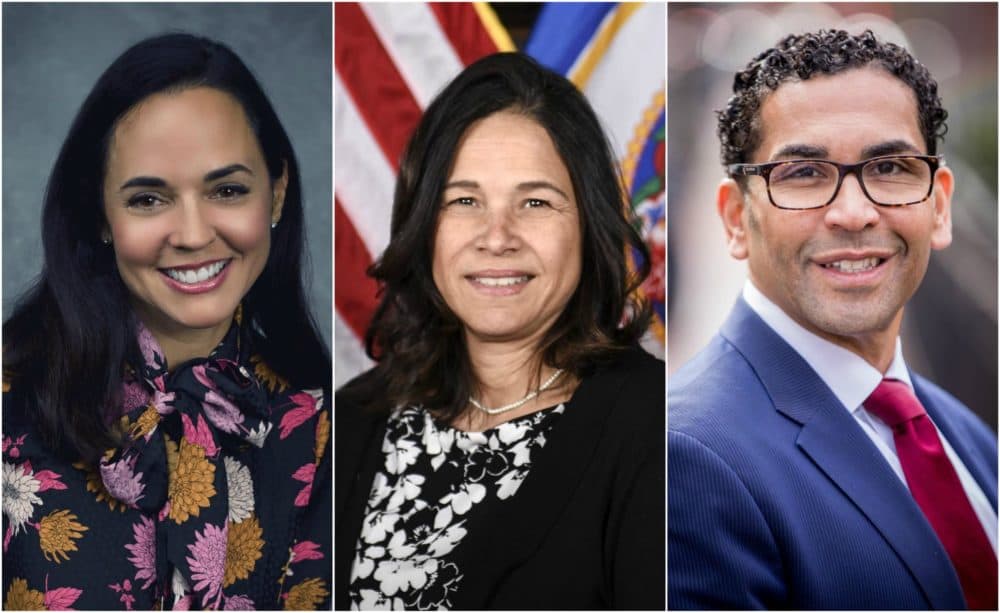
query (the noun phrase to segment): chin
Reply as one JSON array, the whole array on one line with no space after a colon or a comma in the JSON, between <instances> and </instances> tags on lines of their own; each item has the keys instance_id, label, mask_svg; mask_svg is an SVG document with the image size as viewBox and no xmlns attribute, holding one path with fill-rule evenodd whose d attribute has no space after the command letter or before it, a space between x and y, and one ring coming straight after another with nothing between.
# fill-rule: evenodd
<instances>
[{"instance_id":1,"label":"chin","mask_svg":"<svg viewBox=\"0 0 1000 613\"><path fill-rule=\"evenodd\" d=\"M205 305L201 308L177 310L173 312L165 312L178 326L191 329L204 329L217 327L223 324L228 324L234 315L237 305Z\"/></svg>"},{"instance_id":2,"label":"chin","mask_svg":"<svg viewBox=\"0 0 1000 613\"><path fill-rule=\"evenodd\" d=\"M525 337L530 336L531 332L526 326L512 326L510 321L491 325L484 325L466 324L467 334L483 341L494 342L510 341Z\"/></svg>"},{"instance_id":3,"label":"chin","mask_svg":"<svg viewBox=\"0 0 1000 613\"><path fill-rule=\"evenodd\" d=\"M828 303L824 305L815 305L813 309L808 307L802 310L807 320L818 329L837 336L851 337L884 331L890 328L900 310L883 304L839 304L835 305Z\"/></svg>"}]
</instances>

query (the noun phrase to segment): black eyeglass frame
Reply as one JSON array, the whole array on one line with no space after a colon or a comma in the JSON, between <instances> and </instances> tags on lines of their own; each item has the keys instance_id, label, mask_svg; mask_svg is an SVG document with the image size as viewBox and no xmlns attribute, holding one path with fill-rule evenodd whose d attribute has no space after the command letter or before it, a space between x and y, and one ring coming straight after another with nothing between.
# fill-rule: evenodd
<instances>
[{"instance_id":1,"label":"black eyeglass frame","mask_svg":"<svg viewBox=\"0 0 1000 613\"><path fill-rule=\"evenodd\" d=\"M826 207L836 199L846 175L854 175L866 197L876 205L887 207L899 207L917 204L926 200L933 191L937 168L944 167L944 157L937 155L901 154L897 155L879 156L860 161L854 164L841 164L832 160L818 159L795 159L756 164L731 164L726 167L731 177L744 176L759 176L764 178L770 203L777 208L784 210L812 210ZM770 176L773 169L786 164L804 162L822 162L838 168L838 180L832 195L828 201L820 205L809 207L787 207L776 204L771 193ZM873 162L894 159L919 159L928 165L931 175L927 193L918 200L902 203L883 203L873 198L867 189L861 171L864 167Z\"/></svg>"}]
</instances>

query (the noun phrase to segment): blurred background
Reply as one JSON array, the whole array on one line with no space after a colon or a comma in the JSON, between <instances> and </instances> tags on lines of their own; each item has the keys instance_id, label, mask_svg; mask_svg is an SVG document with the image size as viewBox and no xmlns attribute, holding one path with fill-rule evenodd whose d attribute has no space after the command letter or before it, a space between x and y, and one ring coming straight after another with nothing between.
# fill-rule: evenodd
<instances>
[{"instance_id":1,"label":"blurred background","mask_svg":"<svg viewBox=\"0 0 1000 613\"><path fill-rule=\"evenodd\" d=\"M41 209L48 176L74 116L102 72L131 45L153 35L181 31L202 35L226 44L237 53L259 80L289 135L299 161L310 270L306 270L312 311L326 339L332 338L331 176L331 8L328 4L90 3L4 3L2 7L3 94L2 103L2 216L3 318L8 317L15 301L42 268Z\"/></svg>"},{"instance_id":2,"label":"blurred background","mask_svg":"<svg viewBox=\"0 0 1000 613\"><path fill-rule=\"evenodd\" d=\"M730 96L733 77L752 57L772 46L785 35L824 28L846 29L854 34L870 28L881 38L907 47L934 75L950 119L941 151L957 178L952 208L954 242L947 250L933 253L926 279L907 307L902 330L903 349L908 365L960 398L996 430L997 422L997 5L993 3L761 3L669 4L668 9L668 200L669 204L668 251L668 370L673 372L705 345L725 319L745 280L745 263L729 259L715 207L715 190L723 175L714 111L723 107Z\"/></svg>"}]
</instances>

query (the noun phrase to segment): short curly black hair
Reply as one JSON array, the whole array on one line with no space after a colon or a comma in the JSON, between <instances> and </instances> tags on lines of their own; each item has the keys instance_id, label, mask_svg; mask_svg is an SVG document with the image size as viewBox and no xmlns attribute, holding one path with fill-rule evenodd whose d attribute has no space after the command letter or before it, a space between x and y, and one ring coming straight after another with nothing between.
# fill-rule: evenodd
<instances>
[{"instance_id":1,"label":"short curly black hair","mask_svg":"<svg viewBox=\"0 0 1000 613\"><path fill-rule=\"evenodd\" d=\"M819 30L818 32L787 36L774 47L765 51L753 59L746 68L735 75L733 87L734 94L723 109L717 112L722 164L747 163L759 143L759 111L765 97L786 81L808 79L817 74L831 74L875 64L901 80L913 90L917 101L920 128L929 154L936 155L937 141L948 130L945 121L948 115L937 92L937 84L925 66L920 63L905 49L892 43L879 41L870 29L854 36L843 30Z\"/></svg>"}]
</instances>

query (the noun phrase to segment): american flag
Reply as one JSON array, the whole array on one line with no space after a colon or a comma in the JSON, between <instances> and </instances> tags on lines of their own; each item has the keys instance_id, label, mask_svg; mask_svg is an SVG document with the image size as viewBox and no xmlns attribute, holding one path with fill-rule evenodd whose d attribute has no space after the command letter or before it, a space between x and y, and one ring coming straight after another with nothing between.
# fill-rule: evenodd
<instances>
[{"instance_id":1,"label":"american flag","mask_svg":"<svg viewBox=\"0 0 1000 613\"><path fill-rule=\"evenodd\" d=\"M484 4L460 3L335 3L335 339L336 385L342 384L371 365L363 350L364 333L376 304L376 285L364 272L388 244L393 190L402 152L423 111L437 93L466 66L484 56L502 50L513 50L513 44L489 7Z\"/></svg>"}]
</instances>

